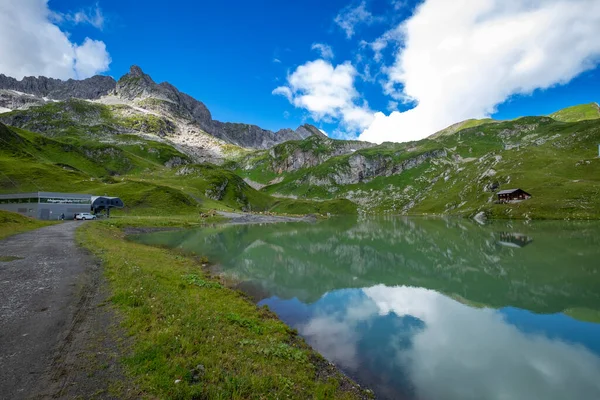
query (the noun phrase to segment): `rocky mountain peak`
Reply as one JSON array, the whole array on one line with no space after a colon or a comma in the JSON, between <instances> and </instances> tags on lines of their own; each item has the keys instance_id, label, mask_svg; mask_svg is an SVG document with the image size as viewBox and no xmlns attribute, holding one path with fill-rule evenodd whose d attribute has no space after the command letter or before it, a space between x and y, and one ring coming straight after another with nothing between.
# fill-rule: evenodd
<instances>
[{"instance_id":1,"label":"rocky mountain peak","mask_svg":"<svg viewBox=\"0 0 600 400\"><path fill-rule=\"evenodd\" d=\"M304 139L310 136L315 136L323 139L328 138L323 132L316 127L310 124L304 124L302 125L296 129L296 133L303 139Z\"/></svg>"},{"instance_id":2,"label":"rocky mountain peak","mask_svg":"<svg viewBox=\"0 0 600 400\"><path fill-rule=\"evenodd\" d=\"M234 123L225 123L213 120L210 111L203 103L186 94L181 92L174 86L167 82L156 84L149 75L145 74L139 66L133 65L128 73L119 79L116 86L115 93L118 97L129 100L142 100L148 98L158 99L160 104L146 103L144 107L158 108L162 111L166 109L169 113L185 117L195 122L206 132L227 142L249 148L260 148L265 149L288 140L301 140L313 135L325 136L316 127L309 125L304 125L296 130L285 129L275 132L263 129L255 125Z\"/></svg>"},{"instance_id":3,"label":"rocky mountain peak","mask_svg":"<svg viewBox=\"0 0 600 400\"><path fill-rule=\"evenodd\" d=\"M98 75L87 79L62 81L57 79L42 77L26 77L20 81L0 74L0 90L7 89L0 93L0 107L11 109L27 108L30 104L41 104L49 100L66 100L73 98L95 100L110 94L127 102L135 102L139 106L165 115L169 118L181 119L183 123L195 122L206 133L230 143L247 148L266 149L283 142L291 140L302 140L311 136L326 137L320 130L311 125L305 124L295 130L283 129L277 132L263 129L255 125L214 121L210 112L202 102L182 92L167 82L157 83L137 65L131 65L129 72L116 81L111 77ZM34 95L31 97L12 92L11 90ZM154 101L142 101L148 99Z\"/></svg>"},{"instance_id":4,"label":"rocky mountain peak","mask_svg":"<svg viewBox=\"0 0 600 400\"><path fill-rule=\"evenodd\" d=\"M140 76L140 77L145 75L140 67L136 65L132 65L130 68L129 75L134 77L136 76Z\"/></svg>"},{"instance_id":5,"label":"rocky mountain peak","mask_svg":"<svg viewBox=\"0 0 600 400\"><path fill-rule=\"evenodd\" d=\"M149 75L145 74L139 66L132 65L129 72L121 77L116 84L115 93L118 97L129 100L141 99L151 97L163 98L158 89L158 86Z\"/></svg>"}]
</instances>

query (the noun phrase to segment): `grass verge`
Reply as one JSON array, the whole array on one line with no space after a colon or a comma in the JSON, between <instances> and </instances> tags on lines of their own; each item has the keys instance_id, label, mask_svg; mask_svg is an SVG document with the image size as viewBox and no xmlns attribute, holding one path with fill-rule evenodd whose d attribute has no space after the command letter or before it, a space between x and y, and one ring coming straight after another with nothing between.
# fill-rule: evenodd
<instances>
[{"instance_id":1,"label":"grass verge","mask_svg":"<svg viewBox=\"0 0 600 400\"><path fill-rule=\"evenodd\" d=\"M113 216L108 220L105 223L112 227L123 228L162 228L160 227L189 228L198 227L203 224L220 222L226 220L225 218L218 216L211 216L203 219L199 214L189 214L191 215L172 216L168 217L158 216L133 216L125 215Z\"/></svg>"},{"instance_id":2,"label":"grass verge","mask_svg":"<svg viewBox=\"0 0 600 400\"><path fill-rule=\"evenodd\" d=\"M11 212L0 210L0 240L10 236L47 226L58 223L53 221L42 221L23 216L19 214Z\"/></svg>"},{"instance_id":3,"label":"grass verge","mask_svg":"<svg viewBox=\"0 0 600 400\"><path fill-rule=\"evenodd\" d=\"M103 263L111 292L111 300L122 315L124 325L133 339L132 353L124 359L125 368L148 397L179 399L199 398L204 399L324 398L361 399L366 395L334 369L320 356L310 349L297 334L264 308L259 308L239 292L225 288L216 280L204 273L199 262L168 250L146 246L125 240L123 232L107 223L85 224L77 233L79 243L91 250Z\"/></svg>"}]
</instances>

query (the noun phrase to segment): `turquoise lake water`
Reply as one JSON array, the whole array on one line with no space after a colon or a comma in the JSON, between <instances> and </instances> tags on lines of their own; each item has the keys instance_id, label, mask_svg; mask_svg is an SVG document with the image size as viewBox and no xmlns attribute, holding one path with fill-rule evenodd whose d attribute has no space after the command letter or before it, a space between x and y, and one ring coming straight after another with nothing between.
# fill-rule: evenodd
<instances>
[{"instance_id":1,"label":"turquoise lake water","mask_svg":"<svg viewBox=\"0 0 600 400\"><path fill-rule=\"evenodd\" d=\"M600 399L600 222L535 221L530 223L497 221L484 225L461 219L398 218L360 219L347 218L327 220L313 224L297 223L266 225L224 226L140 235L133 239L147 244L167 246L206 256L218 265L221 273L236 280L262 305L267 305L285 322L298 330L308 343L351 377L374 390L379 399Z\"/></svg>"}]
</instances>

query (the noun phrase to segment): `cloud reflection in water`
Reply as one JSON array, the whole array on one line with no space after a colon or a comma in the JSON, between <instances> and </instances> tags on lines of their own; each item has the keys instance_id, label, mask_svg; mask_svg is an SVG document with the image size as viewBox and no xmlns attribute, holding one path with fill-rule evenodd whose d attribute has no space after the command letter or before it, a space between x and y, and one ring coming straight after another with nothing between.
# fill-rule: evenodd
<instances>
[{"instance_id":1,"label":"cloud reflection in water","mask_svg":"<svg viewBox=\"0 0 600 400\"><path fill-rule=\"evenodd\" d=\"M344 290L328 293L312 306L311 316L297 325L299 332L323 355L352 374L356 373L367 378L362 381L375 385L384 396L412 397L422 399L585 399L600 398L600 357L582 345L549 338L543 332L525 333L507 321L501 311L485 308L474 308L428 289L409 287L390 287L379 285L364 289ZM278 304L269 304L276 310Z\"/></svg>"}]
</instances>

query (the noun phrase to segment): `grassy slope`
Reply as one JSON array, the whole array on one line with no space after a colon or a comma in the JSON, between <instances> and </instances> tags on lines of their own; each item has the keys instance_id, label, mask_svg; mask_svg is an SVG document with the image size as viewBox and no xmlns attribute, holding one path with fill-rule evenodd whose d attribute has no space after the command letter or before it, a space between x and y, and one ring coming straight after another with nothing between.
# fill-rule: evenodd
<instances>
[{"instance_id":1,"label":"grassy slope","mask_svg":"<svg viewBox=\"0 0 600 400\"><path fill-rule=\"evenodd\" d=\"M105 105L78 99L70 99L65 101L48 103L25 110L17 110L0 115L0 120L6 124L11 124L19 126L25 129L37 132L44 132L46 136L58 137L79 136L83 131L87 136L99 138L116 133L139 132L154 134L165 134L173 131L173 128L165 118L149 114L134 114L127 116L117 116L120 111L127 110L129 106L119 105Z\"/></svg>"},{"instance_id":2,"label":"grassy slope","mask_svg":"<svg viewBox=\"0 0 600 400\"><path fill-rule=\"evenodd\" d=\"M590 103L570 107L560 110L548 116L558 121L565 122L577 122L587 120L600 119L600 108L597 103Z\"/></svg>"},{"instance_id":3,"label":"grassy slope","mask_svg":"<svg viewBox=\"0 0 600 400\"><path fill-rule=\"evenodd\" d=\"M172 159L189 161L186 156L167 145L133 136L119 135L113 139L116 143L98 143L83 135L51 138L16 128L10 128L0 125L0 193L35 191L58 191L120 196L126 205L125 209L115 212L131 215L196 215L202 209L276 211L297 214L309 212L354 212L352 203L346 200L322 203L283 201L252 189L240 177L229 171L210 165L188 165L184 167L168 168L163 164ZM181 173L182 168L188 171Z\"/></svg>"},{"instance_id":4,"label":"grassy slope","mask_svg":"<svg viewBox=\"0 0 600 400\"><path fill-rule=\"evenodd\" d=\"M111 299L123 316L123 323L134 339L132 353L123 363L149 397L180 399L189 398L243 399L280 398L356 398L356 393L341 390L342 377L331 371L327 378L319 378L323 360L308 348L296 334L265 309L259 309L239 293L224 288L217 282L204 274L199 264L193 260L167 251L126 241L119 230L104 223L88 224L78 232L78 240L102 260L112 293ZM194 367L202 364L203 372L194 380Z\"/></svg>"},{"instance_id":5,"label":"grassy slope","mask_svg":"<svg viewBox=\"0 0 600 400\"><path fill-rule=\"evenodd\" d=\"M145 158L118 147L110 145L95 144L92 149L83 142L76 145L44 137L40 135L15 128L10 129L0 125L0 140L5 145L0 148L0 191L5 193L35 191L57 191L87 193L100 195L107 194L122 197L127 206L124 212L132 212L140 214L173 212L179 214L195 212L196 202L190 197L163 185L144 185L122 177L116 178L112 176L116 173L139 173L150 170L159 171L166 169L161 163L161 154L168 154L164 157L186 157L172 149L164 149L163 144L136 138L136 145L151 150Z\"/></svg>"},{"instance_id":6,"label":"grassy slope","mask_svg":"<svg viewBox=\"0 0 600 400\"><path fill-rule=\"evenodd\" d=\"M484 119L471 119L460 122L450 126L432 135L430 138L435 139L446 135L450 135L455 133L461 130L479 126L485 124L499 122L494 120L490 118Z\"/></svg>"},{"instance_id":7,"label":"grassy slope","mask_svg":"<svg viewBox=\"0 0 600 400\"><path fill-rule=\"evenodd\" d=\"M531 117L510 121L470 120L449 128L423 141L399 144L389 143L355 152L364 157L397 164L430 150L446 149L448 157L431 160L398 175L377 178L359 184L337 185L329 178L348 171L350 155L334 157L314 167L279 174L273 168L298 149L316 154L331 154L338 142L326 146L315 138L285 143L269 151L256 152L229 166L236 173L210 166L194 166L192 173L178 175L177 170L164 167L166 160L186 157L166 144L148 141L132 135L109 135L109 143L98 143L108 137L97 133L116 120L109 107L74 100L60 105L53 103L43 107L31 124L57 125L56 141L24 130L13 130L24 142L15 150L0 148L0 190L7 191L39 189L113 194L123 197L127 205L125 213L146 215L161 214L191 214L206 208L301 213L354 213L355 205L342 198L360 202L363 210L380 213L387 212L471 215L482 210L495 217L568 218L599 218L597 179L598 160L595 156L600 139L597 120L586 120L599 113L596 104L577 106L556 112L553 117L569 123ZM521 187L534 195L533 200L517 205L493 206L493 193L485 188L495 183L503 188ZM266 184L278 177L284 180L258 192L242 182L239 175ZM159 121L136 121L130 124L156 130L168 129ZM303 199L299 201L273 199L272 193ZM20 111L7 114L25 119L29 111ZM309 183L315 180L328 183L316 185ZM305 201L313 199L324 201L317 204ZM484 176L487 170L492 170L494 176Z\"/></svg>"},{"instance_id":8,"label":"grassy slope","mask_svg":"<svg viewBox=\"0 0 600 400\"><path fill-rule=\"evenodd\" d=\"M20 233L36 229L57 223L56 221L52 222L48 221L41 221L26 217L16 213L0 210L0 239Z\"/></svg>"},{"instance_id":9,"label":"grassy slope","mask_svg":"<svg viewBox=\"0 0 600 400\"><path fill-rule=\"evenodd\" d=\"M469 129L444 141L447 147L456 146L456 152L466 159L468 157L477 159L437 171L447 174L448 179L439 179L430 189L429 195L412 210L418 213L437 213L449 211L461 214L470 214L482 210L495 217L568 218L586 219L591 218L600 218L600 161L597 157L597 144L600 139L599 123L595 121L584 121L576 123L562 123L542 118L526 118L494 125L487 125L481 129ZM518 204L496 205L491 202L496 199L494 193L484 190L485 186L496 182L502 188L522 188L533 195L532 199ZM494 176L485 176L491 169ZM513 148L505 150L506 145ZM463 169L457 174L458 167Z\"/></svg>"},{"instance_id":10,"label":"grassy slope","mask_svg":"<svg viewBox=\"0 0 600 400\"><path fill-rule=\"evenodd\" d=\"M445 149L449 156L430 160L414 168L393 176L376 178L368 182L350 185L308 185L306 177L326 178L349 168L348 156L335 157L318 166L282 175L283 181L262 189L268 193L277 193L309 199L330 199L336 197L346 197L360 202L362 210L379 213L447 214L472 215L482 210L491 216L505 218L600 218L600 161L597 157L597 146L600 141L600 119L566 123L543 117L528 117L510 121L494 121L417 142L400 144L386 144L355 152L366 157L387 157L395 163L433 149ZM520 187L533 194L533 199L519 204L507 205L494 205L495 195L491 188L495 186L501 189Z\"/></svg>"}]
</instances>

